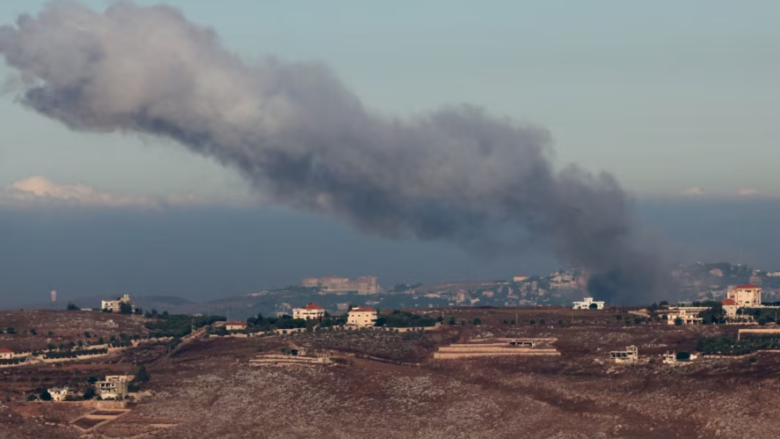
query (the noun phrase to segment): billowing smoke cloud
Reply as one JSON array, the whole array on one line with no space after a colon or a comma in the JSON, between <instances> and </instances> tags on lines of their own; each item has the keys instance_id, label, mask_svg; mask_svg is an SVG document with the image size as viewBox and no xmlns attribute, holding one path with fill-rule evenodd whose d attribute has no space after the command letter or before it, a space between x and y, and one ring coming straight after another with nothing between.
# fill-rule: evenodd
<instances>
[{"instance_id":1,"label":"billowing smoke cloud","mask_svg":"<svg viewBox=\"0 0 780 439\"><path fill-rule=\"evenodd\" d=\"M648 294L660 289L660 259L640 244L627 197L611 174L593 175L575 167L555 170L551 161L547 131L489 115L475 107L446 108L412 120L388 118L371 111L324 66L315 64L285 63L270 59L251 65L225 49L212 29L189 23L179 11L165 6L141 7L125 2L112 5L102 15L72 2L52 2L37 17L21 16L15 26L0 27L0 51L9 65L17 69L26 86L19 100L26 105L77 130L134 132L174 139L194 151L242 171L263 194L282 205L341 219L367 232L394 237L451 241L469 248L497 246L509 249L530 237L551 241L562 259L591 273L590 289L598 298Z\"/></svg>"}]
</instances>

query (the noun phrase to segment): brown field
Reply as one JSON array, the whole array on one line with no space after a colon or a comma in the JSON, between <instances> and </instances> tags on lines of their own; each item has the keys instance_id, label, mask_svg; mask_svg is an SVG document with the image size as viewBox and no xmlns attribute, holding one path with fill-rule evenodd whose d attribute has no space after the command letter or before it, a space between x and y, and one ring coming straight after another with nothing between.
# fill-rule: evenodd
<instances>
[{"instance_id":1,"label":"brown field","mask_svg":"<svg viewBox=\"0 0 780 439\"><path fill-rule=\"evenodd\" d=\"M84 429L89 429L101 423L106 421L106 419L80 418L72 424Z\"/></svg>"},{"instance_id":2,"label":"brown field","mask_svg":"<svg viewBox=\"0 0 780 439\"><path fill-rule=\"evenodd\" d=\"M81 340L85 343L89 342L96 343L101 336L107 342L112 335L118 337L120 333L144 335L148 332L144 326L145 319L141 316L133 316L105 313L97 311L62 311L37 310L33 311L0 312L0 328L14 327L17 334L0 334L0 347L7 348L17 351L44 350L48 343L57 344ZM85 336L85 332L90 332L90 339ZM33 329L37 332L37 336L30 333ZM52 336L48 335L51 330Z\"/></svg>"},{"instance_id":3,"label":"brown field","mask_svg":"<svg viewBox=\"0 0 780 439\"><path fill-rule=\"evenodd\" d=\"M630 438L649 439L721 437L726 438L774 438L780 426L780 354L758 353L753 364L746 359L707 359L676 368L661 364L660 355L666 351L693 350L700 335L736 334L736 326L679 327L660 324L625 325L626 311L576 311L551 308L529 309L460 309L425 310L446 319L455 315L457 323L426 333L399 333L375 331L319 332L260 338L214 338L192 341L171 355L145 346L145 356L127 351L112 364L91 366L95 372L122 367L131 370L138 365L133 359L143 358L152 380L142 388L153 395L130 405L133 411L91 432L101 437L127 438L144 433L146 438L323 438L362 439L379 435L387 439L428 438ZM10 402L0 406L0 436L18 439L79 437L66 424L81 415L77 411L55 415L59 404ZM502 337L558 338L551 344L561 356L539 357L510 356L438 361L431 356L439 347L475 339L489 340ZM251 367L248 362L258 354L279 352L286 347L332 355L332 366ZM637 344L643 362L633 365L618 366L608 361L608 351ZM0 388L35 381L19 368L2 370ZM55 368L38 379L54 379ZM503 320L519 319L518 325L503 324ZM478 317L483 325L464 324Z\"/></svg>"}]
</instances>

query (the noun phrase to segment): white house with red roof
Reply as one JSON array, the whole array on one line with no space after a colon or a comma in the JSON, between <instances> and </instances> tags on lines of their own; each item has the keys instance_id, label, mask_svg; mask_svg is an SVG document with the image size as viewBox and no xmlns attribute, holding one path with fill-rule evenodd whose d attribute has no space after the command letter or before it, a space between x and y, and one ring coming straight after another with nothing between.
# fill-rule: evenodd
<instances>
[{"instance_id":1,"label":"white house with red roof","mask_svg":"<svg viewBox=\"0 0 780 439\"><path fill-rule=\"evenodd\" d=\"M241 331L246 329L248 325L244 322L240 321L229 321L224 324L227 331Z\"/></svg>"},{"instance_id":2,"label":"white house with red roof","mask_svg":"<svg viewBox=\"0 0 780 439\"><path fill-rule=\"evenodd\" d=\"M298 319L314 319L318 320L325 317L325 309L312 302L302 308L297 308L293 309L293 318Z\"/></svg>"},{"instance_id":3,"label":"white house with red roof","mask_svg":"<svg viewBox=\"0 0 780 439\"><path fill-rule=\"evenodd\" d=\"M349 311L347 324L349 325L361 327L374 327L378 316L378 311L369 307L354 306Z\"/></svg>"},{"instance_id":4,"label":"white house with red roof","mask_svg":"<svg viewBox=\"0 0 780 439\"><path fill-rule=\"evenodd\" d=\"M728 292L727 299L732 299L738 307L756 308L761 306L761 294L762 290L761 287L751 284L737 285L733 290Z\"/></svg>"},{"instance_id":5,"label":"white house with red roof","mask_svg":"<svg viewBox=\"0 0 780 439\"><path fill-rule=\"evenodd\" d=\"M14 357L14 353L12 350L4 348L0 348L0 359L13 359Z\"/></svg>"}]
</instances>

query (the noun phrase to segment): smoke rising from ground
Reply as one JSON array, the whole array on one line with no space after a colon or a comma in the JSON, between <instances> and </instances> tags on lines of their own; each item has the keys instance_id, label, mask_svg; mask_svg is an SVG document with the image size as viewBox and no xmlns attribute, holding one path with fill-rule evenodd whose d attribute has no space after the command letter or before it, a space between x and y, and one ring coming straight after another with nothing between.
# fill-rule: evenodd
<instances>
[{"instance_id":1,"label":"smoke rising from ground","mask_svg":"<svg viewBox=\"0 0 780 439\"><path fill-rule=\"evenodd\" d=\"M0 27L0 51L8 64L18 70L25 86L19 101L40 113L63 122L72 129L99 132L133 132L173 139L194 151L241 171L263 195L278 204L343 220L367 232L393 237L448 241L470 248L515 248L528 239L540 237L553 243L561 260L591 272L590 289L598 298L644 297L659 290L663 276L659 258L641 244L626 194L610 174L593 175L576 167L554 170L547 131L492 116L481 109L467 106L446 108L408 121L374 114L326 68L319 64L286 63L271 59L250 64L223 48L214 30L188 22L179 11L165 6L141 7L125 2L112 5L102 15L73 2L53 2L36 17L23 15L14 26Z\"/></svg>"}]
</instances>

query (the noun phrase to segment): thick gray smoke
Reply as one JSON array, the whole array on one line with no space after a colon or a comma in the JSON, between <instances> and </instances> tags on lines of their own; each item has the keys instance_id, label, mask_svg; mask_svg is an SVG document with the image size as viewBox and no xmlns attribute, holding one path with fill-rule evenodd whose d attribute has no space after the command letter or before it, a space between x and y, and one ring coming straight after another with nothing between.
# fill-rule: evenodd
<instances>
[{"instance_id":1,"label":"thick gray smoke","mask_svg":"<svg viewBox=\"0 0 780 439\"><path fill-rule=\"evenodd\" d=\"M103 15L72 2L52 2L37 17L21 16L15 26L0 27L0 51L9 66L16 68L27 85L19 99L26 105L77 130L134 132L174 139L190 149L241 171L264 195L283 205L338 218L368 232L394 237L451 241L469 248L496 246L510 248L531 237L551 241L562 259L589 272L591 293L601 298L644 297L660 289L661 269L657 256L640 244L627 196L610 174L593 175L572 166L556 172L550 158L548 134L544 130L493 117L476 107L447 108L412 120L391 119L372 112L324 66L268 60L250 65L225 49L212 29L189 23L179 11L165 6L141 7L125 2L112 5Z\"/></svg>"}]
</instances>

